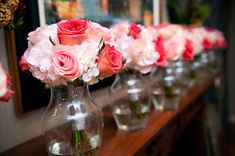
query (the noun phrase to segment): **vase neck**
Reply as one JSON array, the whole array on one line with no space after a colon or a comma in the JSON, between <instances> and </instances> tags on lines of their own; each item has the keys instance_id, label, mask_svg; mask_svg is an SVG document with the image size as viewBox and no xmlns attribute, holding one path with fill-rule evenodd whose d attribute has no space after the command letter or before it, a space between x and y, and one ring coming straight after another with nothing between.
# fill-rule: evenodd
<instances>
[{"instance_id":1,"label":"vase neck","mask_svg":"<svg viewBox=\"0 0 235 156\"><path fill-rule=\"evenodd\" d=\"M51 87L52 98L56 98L57 100L61 100L80 98L84 98L89 96L89 93L87 85L82 84L78 84L70 83L68 85L64 85Z\"/></svg>"},{"instance_id":2,"label":"vase neck","mask_svg":"<svg viewBox=\"0 0 235 156\"><path fill-rule=\"evenodd\" d=\"M137 72L125 72L127 73L123 73L119 74L119 77L124 80L131 79L137 79L142 78L142 77L141 73Z\"/></svg>"}]
</instances>

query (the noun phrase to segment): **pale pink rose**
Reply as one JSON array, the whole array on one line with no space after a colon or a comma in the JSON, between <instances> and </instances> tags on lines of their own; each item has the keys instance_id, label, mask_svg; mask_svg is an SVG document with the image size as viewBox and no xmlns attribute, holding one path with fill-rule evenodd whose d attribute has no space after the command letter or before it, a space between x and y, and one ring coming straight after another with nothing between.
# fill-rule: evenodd
<instances>
[{"instance_id":1,"label":"pale pink rose","mask_svg":"<svg viewBox=\"0 0 235 156\"><path fill-rule=\"evenodd\" d=\"M111 32L110 29L104 27L97 23L93 22L89 21L91 22L88 22L88 27L87 31L88 35L89 38L94 40L98 42L100 42L101 38L102 39L105 41L110 41L113 37Z\"/></svg>"},{"instance_id":2,"label":"pale pink rose","mask_svg":"<svg viewBox=\"0 0 235 156\"><path fill-rule=\"evenodd\" d=\"M174 24L165 23L157 25L154 26L157 30L159 34L159 35L163 36L164 39L166 39L174 37L175 34L180 33L182 33L179 31L183 31L183 29L180 25Z\"/></svg>"},{"instance_id":3,"label":"pale pink rose","mask_svg":"<svg viewBox=\"0 0 235 156\"><path fill-rule=\"evenodd\" d=\"M8 87L12 86L12 83L10 81L11 77L2 67L0 63L0 101L3 101L8 102L10 98L14 95L14 91L10 90Z\"/></svg>"},{"instance_id":4,"label":"pale pink rose","mask_svg":"<svg viewBox=\"0 0 235 156\"><path fill-rule=\"evenodd\" d=\"M155 64L159 58L159 53L156 52L155 49L154 43L145 41L146 40L138 39L131 42L131 43L127 49L128 56L127 54L128 59L126 67L137 70L141 72L142 73L146 73L150 72L150 71Z\"/></svg>"},{"instance_id":5,"label":"pale pink rose","mask_svg":"<svg viewBox=\"0 0 235 156\"><path fill-rule=\"evenodd\" d=\"M71 20L67 21L62 21L58 23L58 34L59 42L64 45L71 45L80 44L85 40L86 40L88 36L87 35L86 31L88 27L88 21L86 20Z\"/></svg>"},{"instance_id":6,"label":"pale pink rose","mask_svg":"<svg viewBox=\"0 0 235 156\"><path fill-rule=\"evenodd\" d=\"M184 36L176 35L174 37L169 40L166 40L164 44L164 46L166 49L166 57L168 61L171 61L176 60L180 58L181 58L182 55L184 51L185 47L185 38L182 37Z\"/></svg>"},{"instance_id":7,"label":"pale pink rose","mask_svg":"<svg viewBox=\"0 0 235 156\"><path fill-rule=\"evenodd\" d=\"M117 73L118 72L123 68L122 61L123 63L123 57L120 52L117 51L114 47L107 44L101 52L101 53L97 62L97 66L99 70L100 75L103 77L110 76Z\"/></svg>"},{"instance_id":8,"label":"pale pink rose","mask_svg":"<svg viewBox=\"0 0 235 156\"><path fill-rule=\"evenodd\" d=\"M114 34L116 39L118 40L122 38L127 37L129 32L129 23L125 21L126 22L121 22L112 26L111 29L112 33Z\"/></svg>"},{"instance_id":9,"label":"pale pink rose","mask_svg":"<svg viewBox=\"0 0 235 156\"><path fill-rule=\"evenodd\" d=\"M61 76L67 79L72 81L76 79L81 74L80 69L80 65L77 58L76 58L75 54L76 54L74 50L69 46L65 46L59 45L61 46L55 46L53 50L53 53L51 58L51 62L54 69L54 71L56 74Z\"/></svg>"},{"instance_id":10,"label":"pale pink rose","mask_svg":"<svg viewBox=\"0 0 235 156\"><path fill-rule=\"evenodd\" d=\"M204 32L201 28L195 28L187 30L189 31L190 34L191 32L191 39L194 49L194 56L199 54L203 52L204 49L202 43L203 38L205 33Z\"/></svg>"}]
</instances>

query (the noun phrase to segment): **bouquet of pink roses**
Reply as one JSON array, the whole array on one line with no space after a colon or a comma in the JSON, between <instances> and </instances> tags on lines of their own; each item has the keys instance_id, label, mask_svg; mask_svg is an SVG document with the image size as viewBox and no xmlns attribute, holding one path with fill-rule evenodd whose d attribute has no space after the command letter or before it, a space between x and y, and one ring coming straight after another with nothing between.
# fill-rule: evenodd
<instances>
[{"instance_id":1,"label":"bouquet of pink roses","mask_svg":"<svg viewBox=\"0 0 235 156\"><path fill-rule=\"evenodd\" d=\"M20 64L22 70L29 70L33 76L45 83L53 86L70 84L70 82L75 82L71 84L79 85L81 81L89 84L93 84L104 78L115 74L123 69L123 56L116 48L113 36L110 30L102 26L97 23L86 20L72 20L68 21L62 21L56 24L41 26L34 31L29 33L28 40L28 47L21 59ZM71 145L74 153L78 153L83 152L87 154L96 152L98 147L97 147L100 142L99 135L95 136L92 142L87 131L92 130L92 136L96 128L98 133L102 115L98 116L100 112L98 109L85 101L83 96L80 103L79 99L72 100L68 98L63 98L64 101L67 100L67 104L71 102L72 107L63 107L66 116L68 117L60 116L63 111L56 114L60 119L71 124L72 130L71 138L68 138L71 140L68 144ZM66 152L67 150L67 143L59 148L57 143L55 143L55 149L62 148L61 152ZM95 128L87 130L86 123L90 124L91 121L95 124ZM73 91L76 95L70 97L75 98L79 96ZM96 123L94 123L94 118L98 118ZM60 133L67 133L64 130ZM47 121L44 123L53 123L48 121ZM67 90L66 97L69 95ZM49 151L53 153L58 151ZM74 154L65 154L68 155L76 155ZM60 104L58 101L56 104ZM88 106L83 106L87 104Z\"/></svg>"},{"instance_id":2,"label":"bouquet of pink roses","mask_svg":"<svg viewBox=\"0 0 235 156\"><path fill-rule=\"evenodd\" d=\"M124 68L127 69L135 70L145 74L146 73L150 72L153 67L155 66L158 61L160 57L160 55L158 51L156 51L155 47L155 43L153 42L154 38L151 29L144 27L144 26L126 22L121 22L111 27L111 31L112 31L115 37L115 40L117 44L117 47L119 50L123 55L125 59L125 64Z\"/></svg>"},{"instance_id":3,"label":"bouquet of pink roses","mask_svg":"<svg viewBox=\"0 0 235 156\"><path fill-rule=\"evenodd\" d=\"M73 20L69 21L62 21L56 24L41 26L34 31L29 33L28 38L28 47L21 59L20 64L22 70L29 70L33 76L45 83L51 83L52 85L67 84L67 82L76 80L78 79L90 84L98 82L98 80L116 73L122 69L123 57L115 47L115 42L113 41L113 37L110 30L101 26L97 23L86 20Z\"/></svg>"},{"instance_id":4,"label":"bouquet of pink roses","mask_svg":"<svg viewBox=\"0 0 235 156\"><path fill-rule=\"evenodd\" d=\"M9 87L13 85L12 84L10 81L11 77L2 67L1 62L0 64L0 101L5 101L5 102L9 101L9 100L14 93L14 91L10 90Z\"/></svg>"},{"instance_id":5,"label":"bouquet of pink roses","mask_svg":"<svg viewBox=\"0 0 235 156\"><path fill-rule=\"evenodd\" d=\"M215 49L223 49L227 47L227 44L225 39L223 33L218 30L212 28L206 27L199 27L197 28L188 29L190 30L188 31L192 34L192 38L195 49L195 51L194 55L197 55L203 52L204 51L209 51Z\"/></svg>"},{"instance_id":6,"label":"bouquet of pink roses","mask_svg":"<svg viewBox=\"0 0 235 156\"><path fill-rule=\"evenodd\" d=\"M186 32L185 29L181 26L176 24L162 23L164 24L154 25L153 27L155 31L152 32L155 34L155 40L159 40L160 37L164 45L162 45L164 49L165 53L165 58L166 62L169 61L173 61L178 59L191 60L193 59L193 47L191 39L191 34Z\"/></svg>"}]
</instances>

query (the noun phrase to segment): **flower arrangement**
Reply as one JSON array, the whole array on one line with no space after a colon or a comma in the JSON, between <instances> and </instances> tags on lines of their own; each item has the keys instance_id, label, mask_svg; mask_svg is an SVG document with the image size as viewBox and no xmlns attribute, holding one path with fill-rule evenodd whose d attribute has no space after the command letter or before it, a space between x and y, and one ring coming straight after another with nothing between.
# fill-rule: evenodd
<instances>
[{"instance_id":1,"label":"flower arrangement","mask_svg":"<svg viewBox=\"0 0 235 156\"><path fill-rule=\"evenodd\" d=\"M205 51L207 51L215 49L223 49L227 47L227 45L224 35L223 37L223 33L218 30L212 28L206 27L194 27L196 28L187 27L180 25L167 23L163 23L158 25L150 26L154 28L152 32L156 37L154 38L162 38L163 42L163 49L165 49L165 54L166 60L171 61L179 59L188 60L193 60L194 56L199 54Z\"/></svg>"},{"instance_id":2,"label":"flower arrangement","mask_svg":"<svg viewBox=\"0 0 235 156\"><path fill-rule=\"evenodd\" d=\"M155 33L156 38L162 37L163 46L165 53L165 58L166 62L170 62L178 59L191 60L193 59L193 48L191 38L191 34L186 32L184 28L182 26L174 24L165 23L161 24L152 26L155 30L154 35Z\"/></svg>"},{"instance_id":3,"label":"flower arrangement","mask_svg":"<svg viewBox=\"0 0 235 156\"><path fill-rule=\"evenodd\" d=\"M115 40L117 44L117 49L123 54L125 61L124 69L129 69L138 71L145 74L151 71L151 70L157 63L160 57L160 55L158 51L156 51L154 42L153 41L154 39L151 30L141 25L133 23L125 22L121 22L111 27L111 31L112 31L115 37Z\"/></svg>"},{"instance_id":4,"label":"flower arrangement","mask_svg":"<svg viewBox=\"0 0 235 156\"><path fill-rule=\"evenodd\" d=\"M30 71L34 77L40 80L44 83L56 86L72 84L75 86L79 86L81 81L90 85L98 82L99 80L117 73L123 69L123 62L124 60L122 54L116 49L113 35L110 30L98 24L98 23L87 20L66 20L58 23L39 27L34 31L29 33L28 38L28 46L19 63L22 70L25 71ZM76 102L70 105L76 105L76 111L68 110L71 118L67 118L69 123L72 124L72 132L70 144L75 151L75 153L86 152L87 148L90 148L95 144L90 140L86 125L88 118L93 121L92 116L90 112L83 113L82 108L85 102ZM95 153L98 147L97 147L89 152ZM69 102L74 100L66 98ZM94 114L92 108L88 109ZM70 114L78 114L79 118L75 115ZM78 96L77 94L72 97Z\"/></svg>"},{"instance_id":5,"label":"flower arrangement","mask_svg":"<svg viewBox=\"0 0 235 156\"><path fill-rule=\"evenodd\" d=\"M14 95L14 91L10 90L9 87L13 85L12 84L10 80L11 78L10 74L4 70L1 64L1 61L0 64L0 101L3 101L8 102L10 98Z\"/></svg>"},{"instance_id":6,"label":"flower arrangement","mask_svg":"<svg viewBox=\"0 0 235 156\"><path fill-rule=\"evenodd\" d=\"M119 51L115 47L115 43L113 40L113 36L110 30L94 22L86 20L73 20L69 21L62 21L56 24L46 25L38 28L34 31L29 33L28 38L28 47L20 61L21 70L29 70L33 76L45 83L55 85L66 84L77 79L85 82L89 84L94 84L100 79L102 79L118 72L122 69L123 57Z\"/></svg>"},{"instance_id":7,"label":"flower arrangement","mask_svg":"<svg viewBox=\"0 0 235 156\"><path fill-rule=\"evenodd\" d=\"M120 108L121 110L122 105L128 104L128 108L130 111L131 120L135 121L142 124L145 120L147 116L149 108L148 107L149 105L148 98L143 101L143 97L149 97L148 96L146 91L147 91L141 79L140 73L145 74L150 72L154 66L156 66L160 57L160 53L156 50L154 41L154 37L151 32L151 28L149 28L139 24L131 23L125 21L114 25L111 28L112 33L114 34L117 47L118 50L122 53L125 60L124 71L119 79L119 75L111 88L111 89L114 94L118 92L124 91L127 95L126 102L121 102L115 101L115 107L118 107L113 109L115 115L116 111L115 110ZM115 92L115 86L119 86ZM123 77L125 77L125 82L123 82Z\"/></svg>"}]
</instances>

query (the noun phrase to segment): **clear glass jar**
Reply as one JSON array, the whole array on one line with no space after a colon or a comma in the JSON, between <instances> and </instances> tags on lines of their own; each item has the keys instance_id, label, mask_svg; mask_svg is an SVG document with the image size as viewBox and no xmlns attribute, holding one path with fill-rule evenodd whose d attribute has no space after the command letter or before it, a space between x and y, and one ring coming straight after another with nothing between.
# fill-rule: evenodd
<instances>
[{"instance_id":1,"label":"clear glass jar","mask_svg":"<svg viewBox=\"0 0 235 156\"><path fill-rule=\"evenodd\" d=\"M169 66L165 69L164 76L164 83L165 99L164 110L172 110L178 108L179 100L181 94L181 90L180 86L177 82L177 80L175 72L175 66L174 68L173 64L169 64Z\"/></svg>"},{"instance_id":2,"label":"clear glass jar","mask_svg":"<svg viewBox=\"0 0 235 156\"><path fill-rule=\"evenodd\" d=\"M90 97L88 88L89 87L77 82L73 82L65 86L61 86L51 87L51 98L49 104L45 110L42 115L41 122L42 130L44 137L46 147L47 151L50 156L69 156L67 155L75 156L79 155L88 156L93 156L97 155L98 150L101 144L101 139L103 124L103 117L102 110L94 104Z\"/></svg>"},{"instance_id":3,"label":"clear glass jar","mask_svg":"<svg viewBox=\"0 0 235 156\"><path fill-rule=\"evenodd\" d=\"M190 80L189 70L190 62L188 61L182 60L178 60L173 62L172 61L173 67L175 70L176 82L179 86L182 92L184 92L190 85L191 87Z\"/></svg>"},{"instance_id":4,"label":"clear glass jar","mask_svg":"<svg viewBox=\"0 0 235 156\"><path fill-rule=\"evenodd\" d=\"M140 129L145 127L148 115L150 108L150 103L149 92L146 85L145 84L141 74L137 72L129 72L127 73L121 73L117 75L115 80L111 87L111 98L114 99L112 106L113 115L117 125L118 129L121 130L128 131Z\"/></svg>"},{"instance_id":5,"label":"clear glass jar","mask_svg":"<svg viewBox=\"0 0 235 156\"><path fill-rule=\"evenodd\" d=\"M150 76L151 84L151 101L155 109L155 110L159 111L163 111L164 110L165 98L164 84L163 77L163 72L164 72L163 68L157 67L159 68L154 68L151 72Z\"/></svg>"}]
</instances>

